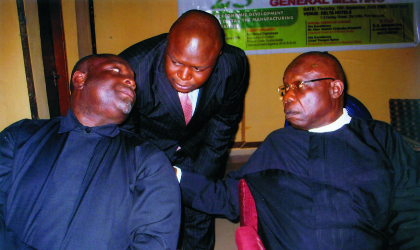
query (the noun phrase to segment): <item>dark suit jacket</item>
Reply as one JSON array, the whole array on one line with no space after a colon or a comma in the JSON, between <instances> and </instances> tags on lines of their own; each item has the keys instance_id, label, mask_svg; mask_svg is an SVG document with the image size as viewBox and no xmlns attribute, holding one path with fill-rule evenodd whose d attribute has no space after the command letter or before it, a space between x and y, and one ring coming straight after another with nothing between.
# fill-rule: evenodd
<instances>
[{"instance_id":1,"label":"dark suit jacket","mask_svg":"<svg viewBox=\"0 0 420 250\"><path fill-rule=\"evenodd\" d=\"M137 94L137 102L129 118L124 126L151 141L166 153L173 164L181 168L201 173L208 176L212 176L216 173L227 150L229 141L237 131L238 124L242 117L244 97L248 83L248 63L245 53L236 47L225 45L212 74L206 83L201 87L195 111L191 121L186 125L184 119L182 108L176 91L167 80L164 68L165 49L167 44L167 34L162 34L133 45L121 53L121 57L128 61L136 74ZM182 150L175 151L180 145Z\"/></svg>"}]
</instances>

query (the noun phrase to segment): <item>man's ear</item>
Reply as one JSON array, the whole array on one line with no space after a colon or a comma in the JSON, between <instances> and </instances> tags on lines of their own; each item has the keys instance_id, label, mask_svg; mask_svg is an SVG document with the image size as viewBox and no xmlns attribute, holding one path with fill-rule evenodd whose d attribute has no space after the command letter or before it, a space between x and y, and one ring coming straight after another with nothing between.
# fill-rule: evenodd
<instances>
[{"instance_id":1,"label":"man's ear","mask_svg":"<svg viewBox=\"0 0 420 250\"><path fill-rule=\"evenodd\" d=\"M332 97L336 99L340 97L343 93L344 89L344 83L340 80L336 80L331 83L331 89Z\"/></svg>"},{"instance_id":2,"label":"man's ear","mask_svg":"<svg viewBox=\"0 0 420 250\"><path fill-rule=\"evenodd\" d=\"M80 71L75 71L72 78L72 83L74 87L74 89L82 89L84 85L86 77L86 74Z\"/></svg>"}]
</instances>

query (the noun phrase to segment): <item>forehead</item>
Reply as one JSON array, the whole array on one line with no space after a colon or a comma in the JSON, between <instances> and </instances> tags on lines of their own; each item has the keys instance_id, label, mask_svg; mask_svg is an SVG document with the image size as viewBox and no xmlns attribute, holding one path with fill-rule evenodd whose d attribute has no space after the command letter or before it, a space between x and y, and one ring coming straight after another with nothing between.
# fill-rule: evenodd
<instances>
[{"instance_id":1,"label":"forehead","mask_svg":"<svg viewBox=\"0 0 420 250\"><path fill-rule=\"evenodd\" d=\"M122 58L115 56L106 56L108 57L104 57L96 58L96 59L93 63L97 65L101 65L116 64L120 64L130 69L131 69L130 65L124 60Z\"/></svg>"},{"instance_id":2,"label":"forehead","mask_svg":"<svg viewBox=\"0 0 420 250\"><path fill-rule=\"evenodd\" d=\"M218 42L214 39L207 37L203 36L203 34L195 34L190 36L186 35L180 35L180 32L172 32L168 37L168 43L166 51L168 55L174 59L182 61L187 62L192 65L204 65L215 59L219 55L221 47Z\"/></svg>"},{"instance_id":3,"label":"forehead","mask_svg":"<svg viewBox=\"0 0 420 250\"><path fill-rule=\"evenodd\" d=\"M123 59L119 57L115 56L108 56L106 57L95 58L98 60L95 60L92 64L92 69L96 68L98 70L104 70L108 67L114 67L114 66L127 69L134 78L134 72L129 64Z\"/></svg>"},{"instance_id":4,"label":"forehead","mask_svg":"<svg viewBox=\"0 0 420 250\"><path fill-rule=\"evenodd\" d=\"M323 75L327 75L330 70L329 67L324 59L318 56L303 56L294 60L287 68L284 75L284 80L298 78L303 78L306 76ZM304 80L306 79L301 79Z\"/></svg>"}]
</instances>

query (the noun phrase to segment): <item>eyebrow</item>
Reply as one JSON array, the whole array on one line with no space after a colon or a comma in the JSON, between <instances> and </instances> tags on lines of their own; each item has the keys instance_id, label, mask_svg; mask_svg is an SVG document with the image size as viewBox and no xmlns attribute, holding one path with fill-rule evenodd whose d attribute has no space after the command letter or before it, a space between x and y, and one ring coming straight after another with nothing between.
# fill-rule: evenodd
<instances>
[{"instance_id":1,"label":"eyebrow","mask_svg":"<svg viewBox=\"0 0 420 250\"><path fill-rule=\"evenodd\" d=\"M172 55L168 53L167 53L170 58L172 61L176 61L176 62L180 63L179 60L178 60Z\"/></svg>"},{"instance_id":2,"label":"eyebrow","mask_svg":"<svg viewBox=\"0 0 420 250\"><path fill-rule=\"evenodd\" d=\"M125 65L125 63L121 61L115 60L111 60L110 63L113 64L118 64Z\"/></svg>"},{"instance_id":3,"label":"eyebrow","mask_svg":"<svg viewBox=\"0 0 420 250\"><path fill-rule=\"evenodd\" d=\"M168 53L167 53L171 60L181 64L184 65L183 63L182 63L176 58L172 55ZM210 67L209 65L198 66L190 65L190 67L202 69L206 69Z\"/></svg>"}]
</instances>

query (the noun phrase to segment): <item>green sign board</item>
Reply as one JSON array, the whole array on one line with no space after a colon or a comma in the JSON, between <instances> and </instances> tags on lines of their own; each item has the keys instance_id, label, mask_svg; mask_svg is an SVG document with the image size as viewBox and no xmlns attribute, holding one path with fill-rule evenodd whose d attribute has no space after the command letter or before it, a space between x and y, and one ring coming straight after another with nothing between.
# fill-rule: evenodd
<instances>
[{"instance_id":1,"label":"green sign board","mask_svg":"<svg viewBox=\"0 0 420 250\"><path fill-rule=\"evenodd\" d=\"M416 37L414 23L415 16L414 11L414 3L392 3L386 4L335 5L267 8L253 9L220 10L212 12L219 20L225 32L227 42L245 50L260 50L275 49L335 46L391 44L415 43Z\"/></svg>"}]
</instances>

